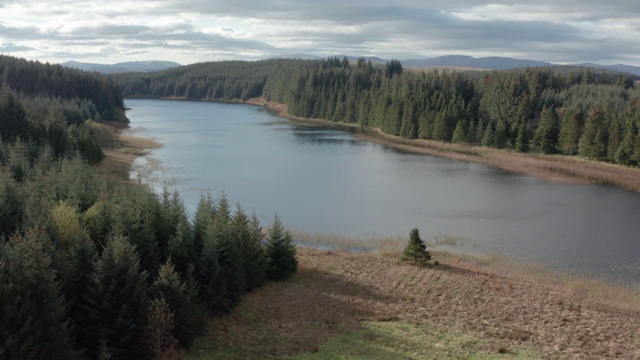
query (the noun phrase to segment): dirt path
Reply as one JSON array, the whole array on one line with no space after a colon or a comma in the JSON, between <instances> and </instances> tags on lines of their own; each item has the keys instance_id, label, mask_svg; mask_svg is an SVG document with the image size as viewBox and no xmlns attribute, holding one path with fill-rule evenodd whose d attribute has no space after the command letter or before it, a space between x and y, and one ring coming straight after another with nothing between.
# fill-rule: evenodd
<instances>
[{"instance_id":1,"label":"dirt path","mask_svg":"<svg viewBox=\"0 0 640 360\"><path fill-rule=\"evenodd\" d=\"M426 344L441 338L438 334L451 333L479 340L471 343L473 353L516 356L524 349L533 349L537 357L547 359L605 359L640 359L640 314L636 311L622 310L593 298L577 295L563 288L510 278L460 263L452 258L435 267L420 268L397 263L397 257L360 253L299 249L300 270L293 278L285 282L268 284L265 288L246 296L239 307L230 315L214 320L209 335L201 339L190 353L190 358L277 358L315 352L327 341L359 330L365 321L411 324L436 335L424 338ZM369 346L363 342L360 347Z\"/></svg>"}]
</instances>

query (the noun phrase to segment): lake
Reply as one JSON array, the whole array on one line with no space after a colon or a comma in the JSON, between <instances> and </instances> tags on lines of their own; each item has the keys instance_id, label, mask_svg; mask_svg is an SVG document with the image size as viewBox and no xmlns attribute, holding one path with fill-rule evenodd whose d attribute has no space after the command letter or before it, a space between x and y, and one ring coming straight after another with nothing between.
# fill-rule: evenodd
<instances>
[{"instance_id":1,"label":"lake","mask_svg":"<svg viewBox=\"0 0 640 360\"><path fill-rule=\"evenodd\" d=\"M276 212L288 228L306 231L350 236L387 235L407 236L412 227L418 227L423 238L444 234L464 239L470 252L500 253L545 263L572 272L640 282L640 194L607 186L559 184L476 164L394 150L380 144L359 140L351 132L332 127L304 126L290 123L257 106L234 104L156 100L127 100L126 105L132 109L127 112L135 136L151 137L164 145L135 161L131 177L140 177L157 189L167 186L180 192L188 210L192 215L201 195L209 191L215 198L223 191L232 203L240 203L247 212L254 212L266 226L270 224Z\"/></svg>"}]
</instances>

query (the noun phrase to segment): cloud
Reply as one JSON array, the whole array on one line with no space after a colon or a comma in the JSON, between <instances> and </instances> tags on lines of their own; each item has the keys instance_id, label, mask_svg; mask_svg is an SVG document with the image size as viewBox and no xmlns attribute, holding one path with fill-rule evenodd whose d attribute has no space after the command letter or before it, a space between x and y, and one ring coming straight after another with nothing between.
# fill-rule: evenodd
<instances>
[{"instance_id":1,"label":"cloud","mask_svg":"<svg viewBox=\"0 0 640 360\"><path fill-rule=\"evenodd\" d=\"M4 44L0 44L0 53L6 53L19 52L31 50L35 50L31 47L17 44L13 43L6 43Z\"/></svg>"},{"instance_id":2,"label":"cloud","mask_svg":"<svg viewBox=\"0 0 640 360\"><path fill-rule=\"evenodd\" d=\"M391 4L385 0L327 0L320 2L293 0L258 1L254 0L142 0L134 2L111 3L94 0L57 0L55 7L47 0L4 0L0 14L0 43L19 45L29 50L28 54L39 58L68 60L67 55L92 57L113 62L141 59L136 57L167 59L182 63L226 59L253 59L284 53L375 55L386 57L426 57L449 54L510 56L567 63L588 61L640 63L637 41L640 36L640 3L623 0L583 0L522 2L510 0L483 2L468 0L408 0Z\"/></svg>"}]
</instances>

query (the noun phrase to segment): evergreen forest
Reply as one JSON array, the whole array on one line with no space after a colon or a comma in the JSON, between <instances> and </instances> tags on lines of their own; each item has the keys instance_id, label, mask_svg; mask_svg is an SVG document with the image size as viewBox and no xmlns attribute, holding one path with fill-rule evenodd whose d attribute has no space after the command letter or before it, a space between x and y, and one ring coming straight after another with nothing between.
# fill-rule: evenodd
<instances>
[{"instance_id":1,"label":"evergreen forest","mask_svg":"<svg viewBox=\"0 0 640 360\"><path fill-rule=\"evenodd\" d=\"M246 292L259 288L269 279L285 279L297 270L296 252L290 236L278 218L266 234L255 215L247 215L240 206L234 209L224 195L217 197L203 196L191 220L178 193L165 190L159 194L140 184L131 184L99 173L94 166L104 155L87 120L127 122L122 93L112 80L101 75L0 55L0 359L133 359L160 358L180 348L190 348L210 317L230 311Z\"/></svg>"},{"instance_id":2,"label":"evergreen forest","mask_svg":"<svg viewBox=\"0 0 640 360\"><path fill-rule=\"evenodd\" d=\"M542 68L466 73L451 71L408 71L395 59L383 66L361 59L353 63L345 59L331 58L324 60L268 60L253 62L233 61L201 63L153 73L132 73L115 75L111 77L122 89L126 97L224 101L244 100L260 96L270 101L286 104L291 115L307 118L318 118L382 129L385 133L411 139L430 139L444 142L465 143L500 148L509 148L519 152L571 155L636 167L640 162L640 93L635 87L635 79L632 75L581 68L559 69Z\"/></svg>"}]
</instances>

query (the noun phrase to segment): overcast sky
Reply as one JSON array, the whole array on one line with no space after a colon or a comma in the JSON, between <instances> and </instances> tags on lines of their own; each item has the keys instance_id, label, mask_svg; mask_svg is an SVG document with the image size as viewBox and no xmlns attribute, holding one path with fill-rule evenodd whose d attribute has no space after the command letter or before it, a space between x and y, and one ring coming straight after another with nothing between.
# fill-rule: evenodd
<instances>
[{"instance_id":1,"label":"overcast sky","mask_svg":"<svg viewBox=\"0 0 640 360\"><path fill-rule=\"evenodd\" d=\"M524 2L508 1L435 0L395 1L369 0L271 0L190 0L82 1L0 0L0 53L55 63L71 60L106 63L136 60L170 60L185 64L204 61L238 59L261 59L280 54L302 53L323 56L342 54L402 59L435 57L441 55L500 56L565 63L594 62L605 64L623 63L640 66L640 0L540 0Z\"/></svg>"}]
</instances>

